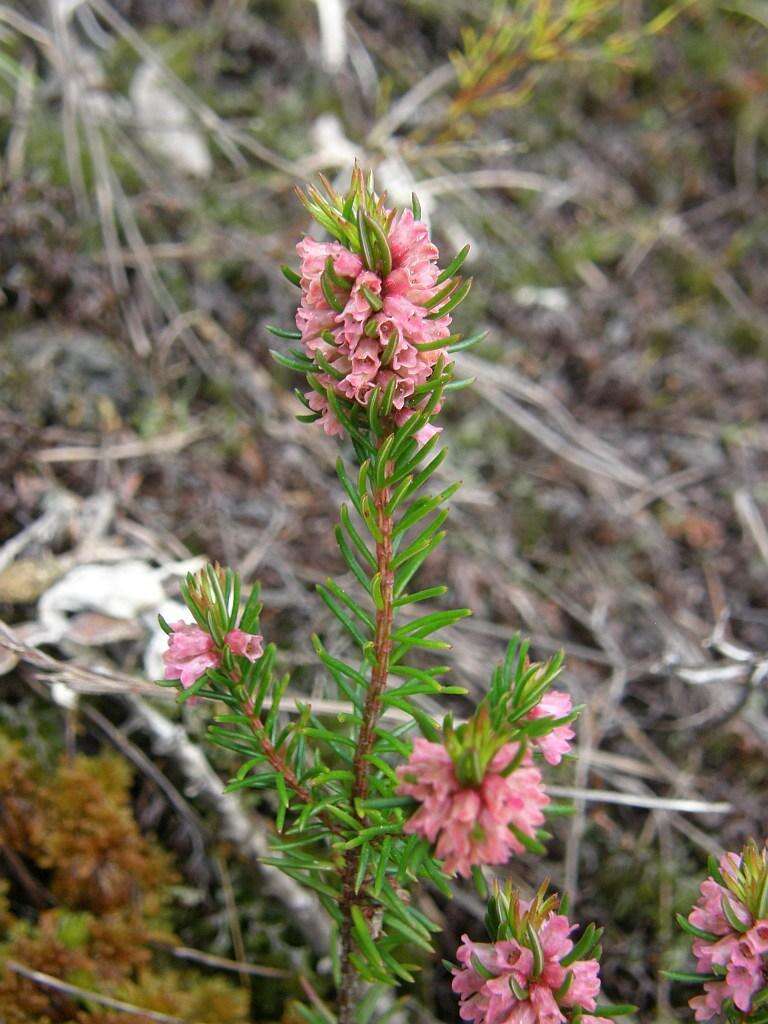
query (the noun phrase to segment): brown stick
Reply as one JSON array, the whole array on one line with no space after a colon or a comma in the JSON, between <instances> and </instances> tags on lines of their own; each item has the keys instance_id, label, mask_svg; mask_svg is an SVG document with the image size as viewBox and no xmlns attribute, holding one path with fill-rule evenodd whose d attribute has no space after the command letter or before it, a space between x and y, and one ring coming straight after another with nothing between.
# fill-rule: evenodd
<instances>
[{"instance_id":1,"label":"brown stick","mask_svg":"<svg viewBox=\"0 0 768 1024\"><path fill-rule=\"evenodd\" d=\"M388 680L392 641L394 574L391 567L393 520L387 509L390 496L389 488L382 488L376 492L374 502L378 530L381 538L376 545L376 557L381 586L381 607L377 609L375 624L374 645L375 659L363 711L362 721L353 763L354 779L352 797L353 807L368 794L370 764L368 759L374 744L376 726L381 713L381 698ZM342 876L343 882L341 902L342 921L341 936L341 986L339 994L338 1013L339 1024L352 1024L355 1004L356 972L350 960L353 944L352 907L361 903L360 894L355 894L355 883L359 862L359 848L346 852Z\"/></svg>"}]
</instances>

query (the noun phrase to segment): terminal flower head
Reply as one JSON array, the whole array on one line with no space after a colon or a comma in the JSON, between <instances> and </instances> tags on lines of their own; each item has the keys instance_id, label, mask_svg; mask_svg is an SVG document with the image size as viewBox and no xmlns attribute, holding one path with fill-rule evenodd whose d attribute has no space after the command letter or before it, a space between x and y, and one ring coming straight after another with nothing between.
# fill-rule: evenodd
<instances>
[{"instance_id":1,"label":"terminal flower head","mask_svg":"<svg viewBox=\"0 0 768 1024\"><path fill-rule=\"evenodd\" d=\"M348 192L341 196L323 179L325 194L312 187L298 195L315 220L332 236L325 242L306 235L298 244L299 273L285 268L286 275L300 287L301 295L296 317L297 337L301 343L310 390L304 397L307 408L328 434L341 434L373 400L382 416L397 428L426 406L438 382L450 374L449 345L458 339L450 334L451 312L467 294L471 282L456 275L468 251L467 246L444 272L438 265L439 252L417 207L398 211L385 206L385 197L375 194L372 179L356 167ZM424 423L417 438L422 444L435 429Z\"/></svg>"}]
</instances>

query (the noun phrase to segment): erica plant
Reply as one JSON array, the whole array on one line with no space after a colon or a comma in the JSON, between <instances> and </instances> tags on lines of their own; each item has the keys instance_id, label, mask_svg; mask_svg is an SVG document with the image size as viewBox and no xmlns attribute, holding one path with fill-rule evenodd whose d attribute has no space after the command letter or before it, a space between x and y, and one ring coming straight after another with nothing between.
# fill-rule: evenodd
<instances>
[{"instance_id":1,"label":"erica plant","mask_svg":"<svg viewBox=\"0 0 768 1024\"><path fill-rule=\"evenodd\" d=\"M376 999L361 999L360 983L391 987L414 979L413 951L431 952L437 925L421 910L416 887L426 884L449 898L451 875L471 876L487 896L484 865L501 865L525 851L543 852L541 825L552 806L544 789L541 766L558 763L569 748L576 712L567 693L550 688L562 665L559 656L542 665L529 661L526 645L513 638L480 703L462 722L428 712L443 698L467 692L445 682L450 666L434 662L450 647L438 634L471 612L442 606L445 585L420 589L415 579L421 566L444 538L449 501L459 484L433 484L445 457L434 418L458 382L453 379L452 353L481 339L452 333L451 317L471 285L459 275L468 246L442 270L415 197L411 209L392 211L374 191L372 180L356 168L348 192L308 190L300 199L331 240L304 237L298 244L299 269L282 268L300 293L295 330L270 329L295 347L274 353L278 362L306 376L307 388L296 391L306 410L298 418L319 424L344 444L336 469L347 498L334 531L350 583L323 582L317 592L346 631L348 651L331 653L318 635L311 640L331 687L349 709L344 715L322 718L307 702L292 719L280 711L288 677L276 673L277 650L260 636L258 587L242 602L238 575L212 566L187 580L183 593L194 622L163 625L169 635L166 678L180 688L180 699L207 698L218 706L209 734L213 742L241 756L243 764L229 788L275 791L277 802L272 863L314 891L333 922L337 1018L341 1024L367 1020ZM542 893L528 903L504 890L491 898L492 946L464 941L454 979L464 1019L495 1024L562 1021L595 1012L599 983L594 928L573 948L570 923ZM331 1012L319 1005L301 1008L306 1020L327 1024Z\"/></svg>"}]
</instances>

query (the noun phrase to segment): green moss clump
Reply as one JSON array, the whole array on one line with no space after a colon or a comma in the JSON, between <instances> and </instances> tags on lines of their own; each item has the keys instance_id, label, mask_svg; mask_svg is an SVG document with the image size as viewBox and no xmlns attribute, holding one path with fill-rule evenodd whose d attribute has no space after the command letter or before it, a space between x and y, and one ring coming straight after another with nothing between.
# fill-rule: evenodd
<instances>
[{"instance_id":1,"label":"green moss clump","mask_svg":"<svg viewBox=\"0 0 768 1024\"><path fill-rule=\"evenodd\" d=\"M167 851L141 833L133 815L130 800L132 774L124 762L114 755L82 756L62 760L51 770L32 759L19 744L0 736L0 839L11 864L14 883L0 890L0 957L88 991L186 1020L240 1024L247 1019L249 993L224 979L162 964L157 948L175 942L170 929L171 887L177 878ZM37 983L8 968L0 978L0 1019L10 1024L143 1024L145 1015L111 1011L94 1001Z\"/></svg>"}]
</instances>

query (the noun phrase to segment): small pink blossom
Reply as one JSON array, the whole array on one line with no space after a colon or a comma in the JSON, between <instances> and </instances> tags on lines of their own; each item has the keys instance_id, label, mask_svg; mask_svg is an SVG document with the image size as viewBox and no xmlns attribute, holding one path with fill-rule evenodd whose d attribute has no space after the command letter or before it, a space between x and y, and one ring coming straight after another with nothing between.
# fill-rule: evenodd
<instances>
[{"instance_id":1,"label":"small pink blossom","mask_svg":"<svg viewBox=\"0 0 768 1024\"><path fill-rule=\"evenodd\" d=\"M434 436L442 432L442 428L433 426L429 422L426 425L415 432L414 437L417 443L421 446L425 444ZM401 426L414 414L412 410L405 409L396 412L394 417L396 426Z\"/></svg>"},{"instance_id":2,"label":"small pink blossom","mask_svg":"<svg viewBox=\"0 0 768 1024\"><path fill-rule=\"evenodd\" d=\"M705 982L704 987L704 994L689 999L689 1005L695 1012L695 1021L706 1021L720 1013L724 1000L730 996L730 989L725 982Z\"/></svg>"},{"instance_id":3,"label":"small pink blossom","mask_svg":"<svg viewBox=\"0 0 768 1024\"><path fill-rule=\"evenodd\" d=\"M699 887L701 895L688 917L689 922L696 927L716 935L726 935L732 930L722 910L722 898L730 899L729 892L711 878L706 878Z\"/></svg>"},{"instance_id":4,"label":"small pink blossom","mask_svg":"<svg viewBox=\"0 0 768 1024\"><path fill-rule=\"evenodd\" d=\"M220 656L210 635L197 625L180 621L171 625L172 631L168 638L168 646L163 655L166 680L179 679L183 687L187 688L193 685L208 669L217 668L220 664Z\"/></svg>"},{"instance_id":5,"label":"small pink blossom","mask_svg":"<svg viewBox=\"0 0 768 1024\"><path fill-rule=\"evenodd\" d=\"M523 853L524 847L509 828L511 824L527 836L533 837L544 820L542 809L550 800L543 790L540 772L532 764L528 753L521 764L508 777L501 774L518 753L517 744L506 744L493 758L481 783L474 787L460 784L452 759L443 745L417 738L408 762L397 769L400 794L411 796L422 805L403 827L406 833L422 835L435 845L436 856L443 860L446 873L469 876L473 865L506 863L513 853Z\"/></svg>"},{"instance_id":6,"label":"small pink blossom","mask_svg":"<svg viewBox=\"0 0 768 1024\"><path fill-rule=\"evenodd\" d=\"M579 1006L594 1010L596 998L600 990L599 965L595 959L584 961L577 961L570 968L573 973L573 980L567 993L563 998L564 1005Z\"/></svg>"},{"instance_id":7,"label":"small pink blossom","mask_svg":"<svg viewBox=\"0 0 768 1024\"><path fill-rule=\"evenodd\" d=\"M319 422L326 434L330 436L342 436L344 432L343 428L333 413L330 409L327 398L314 391L310 391L306 396L310 408L314 411L321 413Z\"/></svg>"},{"instance_id":8,"label":"small pink blossom","mask_svg":"<svg viewBox=\"0 0 768 1024\"><path fill-rule=\"evenodd\" d=\"M239 629L233 629L227 633L225 640L229 648L234 654L246 657L250 662L254 662L262 656L263 652L263 637L260 635L247 633Z\"/></svg>"},{"instance_id":9,"label":"small pink blossom","mask_svg":"<svg viewBox=\"0 0 768 1024\"><path fill-rule=\"evenodd\" d=\"M751 998L766 983L761 963L758 962L749 967L738 965L731 961L726 976L726 981L735 1006L746 1013L751 1009Z\"/></svg>"},{"instance_id":10,"label":"small pink blossom","mask_svg":"<svg viewBox=\"0 0 768 1024\"><path fill-rule=\"evenodd\" d=\"M559 764L564 754L570 752L571 742L575 734L569 723L554 727L547 735L536 737L532 743L539 748L546 761L553 766ZM550 690L545 692L540 701L526 716L530 720L546 717L557 719L563 718L570 714L573 708L571 697L566 693L556 690Z\"/></svg>"},{"instance_id":11,"label":"small pink blossom","mask_svg":"<svg viewBox=\"0 0 768 1024\"><path fill-rule=\"evenodd\" d=\"M543 955L543 965L538 975L534 975L534 958L531 948L514 939L487 943L472 942L465 934L456 956L460 966L453 968L453 990L460 998L459 1014L462 1020L482 1024L561 1024L574 1009L594 1011L600 990L599 963L595 960L576 961L566 967L560 961L572 951L573 945L570 935L574 928L565 916L551 911L536 928ZM570 970L574 976L564 995L558 995ZM585 1015L582 1019L594 1024L602 1024L606 1019ZM528 904L521 900L520 906L527 910Z\"/></svg>"},{"instance_id":12,"label":"small pink blossom","mask_svg":"<svg viewBox=\"0 0 768 1024\"><path fill-rule=\"evenodd\" d=\"M697 972L704 974L711 973L713 966L724 966L728 964L738 942L738 937L732 933L723 937L716 942L711 942L701 939L694 939L692 946L693 954L697 961Z\"/></svg>"}]
</instances>

